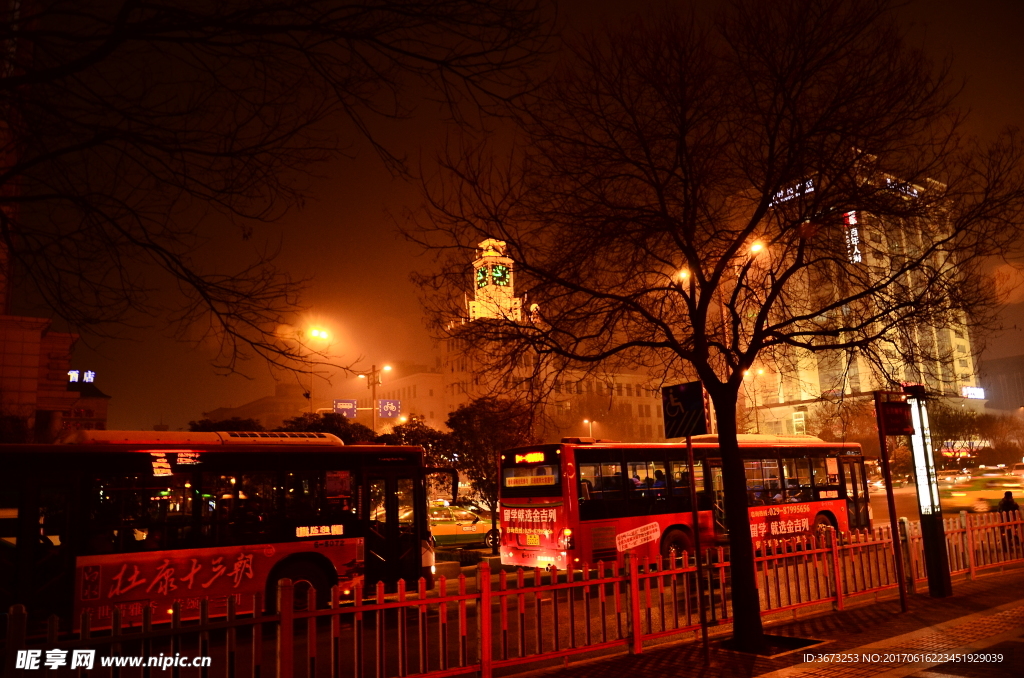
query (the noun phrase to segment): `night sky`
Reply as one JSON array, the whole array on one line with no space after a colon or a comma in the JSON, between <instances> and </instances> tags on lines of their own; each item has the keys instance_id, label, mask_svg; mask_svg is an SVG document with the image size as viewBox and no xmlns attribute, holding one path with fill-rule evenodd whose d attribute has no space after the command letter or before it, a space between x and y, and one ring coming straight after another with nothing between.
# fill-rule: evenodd
<instances>
[{"instance_id":1,"label":"night sky","mask_svg":"<svg viewBox=\"0 0 1024 678\"><path fill-rule=\"evenodd\" d=\"M390 176L370 148L356 145L354 158L337 160L317 168L306 206L261 232L267 243L280 244L279 266L314 279L305 302L311 310L304 322L326 326L334 337L332 351L343 363L363 358L362 366L402 361L432 365L437 354L426 331L415 288L408 278L412 270L430 268L430 259L395 233L394 218L422 203L417 183ZM217 376L210 364L212 350L175 342L161 326L147 331L125 331L123 339L78 344L72 367L97 371L96 385L111 397L108 428L149 428L161 421L176 429L216 407L235 406L273 393L274 380L267 368L253 361L242 367L248 376ZM970 127L981 136L991 136L1003 127L1024 123L1024 4L1020 0L930 1L915 0L901 12L912 27L912 35L936 57L953 56L955 75L967 79L960 103L971 109ZM424 102L413 119L389 124L382 131L391 147L407 157L412 166L428 165L445 134L434 105ZM562 20L569 30L582 29L658 3L586 2L560 2ZM1024 353L1024 303L1006 307L1007 332L990 340L986 358ZM317 381L313 395L339 397L356 391L360 383L335 376L330 383ZM252 247L229 235L212 240L205 256L214 262L221 252Z\"/></svg>"}]
</instances>

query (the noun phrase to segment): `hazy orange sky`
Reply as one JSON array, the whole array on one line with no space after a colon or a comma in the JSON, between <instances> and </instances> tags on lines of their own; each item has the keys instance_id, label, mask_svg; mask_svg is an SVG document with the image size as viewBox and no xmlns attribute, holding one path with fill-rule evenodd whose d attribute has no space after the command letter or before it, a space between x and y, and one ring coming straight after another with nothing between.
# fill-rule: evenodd
<instances>
[{"instance_id":1,"label":"hazy orange sky","mask_svg":"<svg viewBox=\"0 0 1024 678\"><path fill-rule=\"evenodd\" d=\"M281 244L280 266L314 279L306 301L310 308L309 320L329 327L335 339L334 351L350 361L363 356L364 364L403 361L434 364L432 343L426 332L410 271L429 267L430 260L396 234L389 215L416 208L421 201L417 185L389 175L371 150L356 146L354 159L340 159L318 169L308 204L263 233L267 242ZM254 362L244 367L247 376L217 377L209 363L210 351L169 340L161 328L123 333L125 338L78 346L72 366L97 371L96 385L111 397L109 428L150 428L161 420L175 429L216 407L235 406L273 393L273 378L266 368ZM961 102L972 109L971 126L986 137L1005 126L1024 123L1024 44L1019 35L1024 26L1024 4L1018 0L931 1L913 0L902 11L915 37L937 57L953 56L955 73L967 79ZM417 117L388 126L388 143L414 161L431 158L445 137L431 105L423 104ZM581 29L658 3L585 1L560 2L561 18L570 30ZM1024 325L1024 305L1017 304L1006 309L1008 332L992 340L987 356L996 357L1024 353ZM313 394L318 397L340 397L355 390L354 380L334 379L331 384L317 382ZM229 237L211 243L209 257L242 245Z\"/></svg>"}]
</instances>

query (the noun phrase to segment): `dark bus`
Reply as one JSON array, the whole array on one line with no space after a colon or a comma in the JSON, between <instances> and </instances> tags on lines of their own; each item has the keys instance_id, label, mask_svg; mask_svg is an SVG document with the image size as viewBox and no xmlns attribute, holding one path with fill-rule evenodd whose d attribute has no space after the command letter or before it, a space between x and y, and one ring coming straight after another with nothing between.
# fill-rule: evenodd
<instances>
[{"instance_id":1,"label":"dark bus","mask_svg":"<svg viewBox=\"0 0 1024 678\"><path fill-rule=\"evenodd\" d=\"M113 608L120 609L125 624L138 623L145 607L151 607L153 622L168 621L173 603L181 603L183 618L198 617L201 600L208 599L211 614L225 613L228 596L234 596L239 614L252 610L255 592L262 594L266 611L274 608L277 581L285 577L296 581L296 601L305 601L304 589L315 587L320 607L328 602L330 587L340 583L346 596L357 579L369 587L382 580L392 587L402 578L412 587L423 576L432 587L434 555L427 519L426 475L433 473L455 474L449 469L425 468L423 449L411 446L345 445L336 436L321 433L247 432L200 433L129 431L77 431L57 445L0 445L0 609L22 602L33 615L90 613L95 628L110 623Z\"/></svg>"}]
</instances>

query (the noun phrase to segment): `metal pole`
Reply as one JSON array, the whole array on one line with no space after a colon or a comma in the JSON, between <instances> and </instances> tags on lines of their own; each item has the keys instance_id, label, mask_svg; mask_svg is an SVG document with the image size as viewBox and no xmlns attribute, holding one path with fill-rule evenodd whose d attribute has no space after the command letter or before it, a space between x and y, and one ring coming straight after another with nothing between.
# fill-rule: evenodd
<instances>
[{"instance_id":1,"label":"metal pole","mask_svg":"<svg viewBox=\"0 0 1024 678\"><path fill-rule=\"evenodd\" d=\"M908 612L907 587L904 570L903 554L901 544L899 520L896 514L895 499L893 493L892 480L884 418L882 414L882 394L879 390L874 395L880 446L880 455L888 507L894 560L898 581L898 587L902 612Z\"/></svg>"},{"instance_id":2,"label":"metal pole","mask_svg":"<svg viewBox=\"0 0 1024 678\"><path fill-rule=\"evenodd\" d=\"M369 377L369 386L371 390L371 401L370 405L371 413L371 429L375 436L376 434L376 384L378 377L378 373L375 365L372 365Z\"/></svg>"},{"instance_id":3,"label":"metal pole","mask_svg":"<svg viewBox=\"0 0 1024 678\"><path fill-rule=\"evenodd\" d=\"M704 581L702 560L703 556L701 545L699 515L697 500L695 469L691 435L686 435L687 463L689 478L689 487L692 521L693 521L698 583L697 587L699 616L701 628L705 665L710 665L710 656L705 603L703 588Z\"/></svg>"}]
</instances>

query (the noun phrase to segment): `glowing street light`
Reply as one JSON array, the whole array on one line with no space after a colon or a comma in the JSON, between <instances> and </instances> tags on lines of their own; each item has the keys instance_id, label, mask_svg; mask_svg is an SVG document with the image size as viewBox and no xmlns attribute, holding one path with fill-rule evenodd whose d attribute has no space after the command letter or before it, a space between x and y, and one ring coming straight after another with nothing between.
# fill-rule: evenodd
<instances>
[{"instance_id":1,"label":"glowing street light","mask_svg":"<svg viewBox=\"0 0 1024 678\"><path fill-rule=\"evenodd\" d=\"M761 252L764 248L764 244L759 241L755 241L750 248L750 252L754 254Z\"/></svg>"},{"instance_id":2,"label":"glowing street light","mask_svg":"<svg viewBox=\"0 0 1024 678\"><path fill-rule=\"evenodd\" d=\"M593 437L593 426L596 421L588 419L584 419L582 423L588 424L589 430L589 437Z\"/></svg>"},{"instance_id":3,"label":"glowing street light","mask_svg":"<svg viewBox=\"0 0 1024 678\"><path fill-rule=\"evenodd\" d=\"M312 328L308 331L311 338L322 340L327 340L329 337L329 333L327 330L320 328Z\"/></svg>"}]
</instances>

